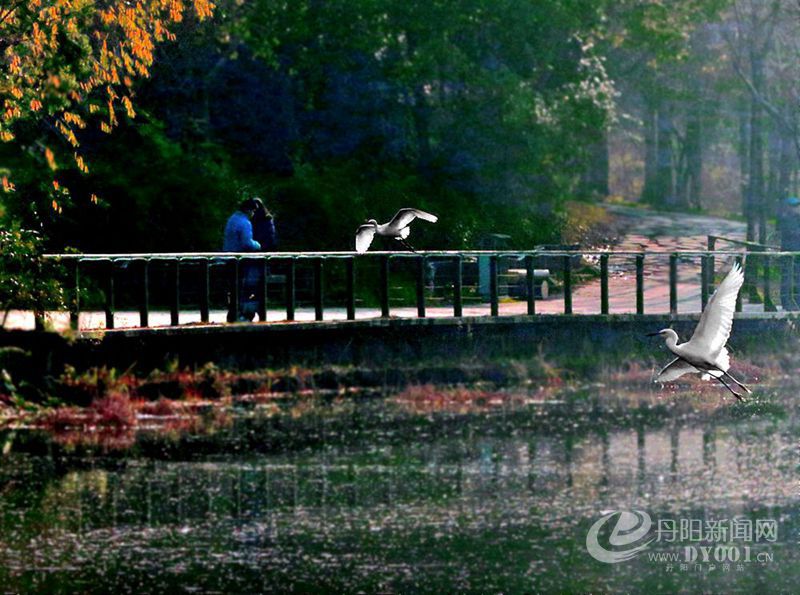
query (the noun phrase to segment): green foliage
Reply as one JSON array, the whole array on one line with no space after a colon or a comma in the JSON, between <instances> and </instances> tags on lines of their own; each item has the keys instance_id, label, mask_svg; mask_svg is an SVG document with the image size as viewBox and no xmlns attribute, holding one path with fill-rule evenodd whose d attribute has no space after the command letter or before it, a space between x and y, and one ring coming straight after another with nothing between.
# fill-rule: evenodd
<instances>
[{"instance_id":1,"label":"green foliage","mask_svg":"<svg viewBox=\"0 0 800 595\"><path fill-rule=\"evenodd\" d=\"M92 125L107 134L118 124L117 110L126 112L129 117L135 116L132 100L134 80L149 75L154 56L155 44L175 37L169 29L189 16L189 3L146 0L133 4L116 0L101 3L63 0L18 0L3 5L0 15L0 46L3 56L0 66L0 100L3 112L0 121L0 141L37 160L42 169L51 173L50 183L59 196L53 197L53 210L61 212L60 199L69 197L69 189L56 172L67 162L78 171L86 173L88 169L79 137ZM210 16L213 6L206 0L195 0L191 5L195 17L201 21ZM7 193L17 182L3 176L3 187ZM13 179L22 172L11 171Z\"/></svg>"},{"instance_id":2,"label":"green foliage","mask_svg":"<svg viewBox=\"0 0 800 595\"><path fill-rule=\"evenodd\" d=\"M275 186L272 208L275 213L283 248L317 250L326 249L351 250L355 228L369 218L389 219L400 208L410 204L435 212L447 210L452 204L452 214L434 228L420 225L413 233L420 244L434 248L467 244L474 224L471 218L476 207L468 203L469 197L460 197L444 190L435 195L418 174L398 169L378 178L368 175L355 163L344 163L337 166L318 168L308 166L298 169L294 177Z\"/></svg>"},{"instance_id":3,"label":"green foliage","mask_svg":"<svg viewBox=\"0 0 800 595\"><path fill-rule=\"evenodd\" d=\"M591 2L548 2L537 6L479 0L467 3L373 2L337 3L294 3L290 8L259 1L244 6L227 24L256 54L268 60L303 93L301 108L311 118L328 118L343 123L335 130L339 140L350 138L353 146L344 159L326 152L319 142L295 144L295 176L281 185L300 204L285 211L300 214L312 233L291 235L305 245L351 242L353 228L368 217L389 217L398 207L413 204L444 215L437 226L434 244L418 243L432 247L474 247L484 233L508 233L517 246L558 239L562 218L558 217L563 201L573 196L586 157L582 149L604 124L614 94L590 39L602 16ZM362 141L358 133L378 120L397 131L398 137ZM341 112L336 110L337 93L356 93ZM380 103L380 90L384 88L400 99ZM322 139L319 126L309 132L312 139ZM361 85L371 104L357 94ZM265 30L287 32L266 36ZM317 218L331 227L315 225Z\"/></svg>"},{"instance_id":4,"label":"green foliage","mask_svg":"<svg viewBox=\"0 0 800 595\"><path fill-rule=\"evenodd\" d=\"M89 250L111 250L123 252L142 250L183 251L221 249L221 231L227 216L234 210L238 200L237 189L239 183L231 170L228 156L212 143L188 148L169 138L161 124L156 121L125 127L112 139L100 146L94 161L96 165L86 182L88 187L95 187L104 199L98 206L86 200L74 222L77 227L85 228L86 219L90 220L93 233L82 236L80 229L73 229L69 235L80 239L82 247ZM119 167L118 152L126 152L130 157L125 167Z\"/></svg>"},{"instance_id":5,"label":"green foliage","mask_svg":"<svg viewBox=\"0 0 800 595\"><path fill-rule=\"evenodd\" d=\"M414 244L421 248L476 248L485 233L503 233L512 236L512 247L529 248L533 243L558 241L564 222L564 203L582 192L580 180L591 159L587 148L601 136L613 105L614 90L595 42L603 27L603 5L589 0L550 0L534 4L488 0L430 2L386 0L275 3L264 0L245 3L222 1L211 23L186 22L177 33L178 42L158 49L151 80L137 86L138 125L122 122L111 138L78 134L91 166L90 174L58 170L74 202L55 200L48 180L19 172L41 166L41 156L15 167L18 190L7 216L31 226L42 225L55 250L70 244L86 251L218 250L225 220L244 192L263 195L276 216L281 249L351 249L354 229L367 218L389 219L400 206L417 206L441 215L439 225L415 228Z\"/></svg>"},{"instance_id":6,"label":"green foliage","mask_svg":"<svg viewBox=\"0 0 800 595\"><path fill-rule=\"evenodd\" d=\"M63 210L53 210L52 187L34 161L20 157L13 161L17 172L17 192L5 195L3 219L10 225L41 229L40 247L49 251L62 251L68 245L86 252L106 252L215 250L220 248L222 225L239 200L238 191L243 182L231 171L230 157L212 142L201 146L186 147L168 137L162 124L155 121L143 121L139 126L121 125L115 134L93 147L92 170L88 175L65 171L61 175L71 187L70 198L58 201ZM120 154L125 155L125 166L120 166Z\"/></svg>"},{"instance_id":7,"label":"green foliage","mask_svg":"<svg viewBox=\"0 0 800 595\"><path fill-rule=\"evenodd\" d=\"M37 232L21 229L0 230L0 308L6 316L9 310L16 309L44 311L50 308L62 308L64 304L64 292L59 283L60 271L58 265L41 257L43 244L40 236Z\"/></svg>"}]
</instances>

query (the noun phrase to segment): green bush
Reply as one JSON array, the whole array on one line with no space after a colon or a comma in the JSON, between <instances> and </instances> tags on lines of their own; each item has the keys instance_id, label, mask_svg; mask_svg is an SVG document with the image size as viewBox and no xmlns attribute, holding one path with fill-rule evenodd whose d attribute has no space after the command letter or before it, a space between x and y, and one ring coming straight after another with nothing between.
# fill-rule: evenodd
<instances>
[{"instance_id":1,"label":"green bush","mask_svg":"<svg viewBox=\"0 0 800 595\"><path fill-rule=\"evenodd\" d=\"M43 240L35 230L18 229L0 230L0 309L3 313L2 324L11 308L42 312L49 309L63 308L65 303L64 292L59 280L62 276L61 267L57 263L42 258Z\"/></svg>"}]
</instances>

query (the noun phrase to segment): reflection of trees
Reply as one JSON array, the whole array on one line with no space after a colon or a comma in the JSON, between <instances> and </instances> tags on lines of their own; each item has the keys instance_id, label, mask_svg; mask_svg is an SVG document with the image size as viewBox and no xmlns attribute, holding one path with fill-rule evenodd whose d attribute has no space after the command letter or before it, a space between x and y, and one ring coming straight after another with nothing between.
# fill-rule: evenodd
<instances>
[{"instance_id":1,"label":"reflection of trees","mask_svg":"<svg viewBox=\"0 0 800 595\"><path fill-rule=\"evenodd\" d=\"M413 569L420 556L441 559L449 573L455 560L473 570L504 547L503 569L514 565L517 542L528 552L557 548L557 557L576 549L573 533L603 508L620 509L643 501L642 508L656 513L737 511L737 502L767 502L778 507L795 501L793 438L779 426L756 427L748 420L739 427L677 420L661 428L644 423L589 429L574 422L575 417L534 416L534 427L498 416L479 432L447 434L429 425L416 441L379 441L383 433L356 444L331 441L327 447L265 457L246 454L171 461L129 457L125 459L76 457L65 472L45 456L0 458L0 485L7 485L0 506L0 581L7 561L44 577L41 584L94 584L101 590L114 581L159 580L159 584L180 586L196 580L227 580L253 586L254 576L319 577L322 570L338 577L365 561L377 572L395 572L397 560Z\"/></svg>"},{"instance_id":2,"label":"reflection of trees","mask_svg":"<svg viewBox=\"0 0 800 595\"><path fill-rule=\"evenodd\" d=\"M546 514L577 514L598 507L598 502L635 501L648 493L653 507L672 507L688 494L712 505L746 493L754 484L788 485L788 467L776 467L761 453L767 445L759 445L752 436L719 434L714 427L652 430L640 428L607 433L487 437L478 442L451 439L427 448L398 449L383 462L373 462L374 457L358 454L327 460L311 457L284 464L237 462L153 462L143 465L128 465L118 470L104 469L73 470L60 477L51 474L42 486L25 482L12 487L3 507L8 527L11 511L25 509L23 527L30 533L62 530L75 533L110 526L167 526L237 519L268 519L275 515L289 523L302 510L308 524L330 510L349 515L369 515L371 509L402 505L421 509L420 515L438 515L458 500L459 510L474 511L484 506L486 498L503 500L512 509L535 506ZM717 468L717 459L740 459L743 453L749 463L737 469ZM663 476L681 477L679 482L661 482ZM42 472L32 467L27 472L32 475ZM776 498L791 496L778 490Z\"/></svg>"}]
</instances>

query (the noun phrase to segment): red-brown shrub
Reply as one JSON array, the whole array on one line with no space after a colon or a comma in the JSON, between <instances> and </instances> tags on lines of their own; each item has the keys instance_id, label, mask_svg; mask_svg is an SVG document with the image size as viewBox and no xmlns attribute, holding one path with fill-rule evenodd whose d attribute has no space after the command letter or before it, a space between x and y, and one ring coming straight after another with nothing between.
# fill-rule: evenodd
<instances>
[{"instance_id":1,"label":"red-brown shrub","mask_svg":"<svg viewBox=\"0 0 800 595\"><path fill-rule=\"evenodd\" d=\"M136 412L127 394L119 392L114 392L94 401L90 406L90 410L95 413L97 423L101 425L108 425L120 427L128 427L136 425Z\"/></svg>"}]
</instances>

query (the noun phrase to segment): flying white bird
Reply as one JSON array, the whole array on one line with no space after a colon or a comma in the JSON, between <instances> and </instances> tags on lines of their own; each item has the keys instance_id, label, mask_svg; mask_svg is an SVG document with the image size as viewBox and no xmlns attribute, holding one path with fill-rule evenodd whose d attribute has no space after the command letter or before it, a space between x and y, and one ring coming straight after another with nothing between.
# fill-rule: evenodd
<instances>
[{"instance_id":1,"label":"flying white bird","mask_svg":"<svg viewBox=\"0 0 800 595\"><path fill-rule=\"evenodd\" d=\"M357 252L362 253L367 251L376 235L392 238L400 242L407 248L414 252L414 248L407 242L410 231L409 224L417 218L434 223L438 221L438 217L422 210L411 208L401 208L390 221L384 224L380 224L372 218L365 224L360 226L356 233L355 247Z\"/></svg>"},{"instance_id":2,"label":"flying white bird","mask_svg":"<svg viewBox=\"0 0 800 595\"><path fill-rule=\"evenodd\" d=\"M674 330L667 328L655 333L650 333L649 336L660 335L665 337L667 348L678 357L665 366L654 380L660 382L670 382L687 373L701 373L703 379L707 380L713 377L720 381L737 399L742 400L743 395L732 388L725 378L729 379L749 393L750 389L727 372L731 361L725 345L730 335L737 296L744 281L744 275L738 263L735 263L708 303L690 340L681 344L677 344L678 336Z\"/></svg>"}]
</instances>

